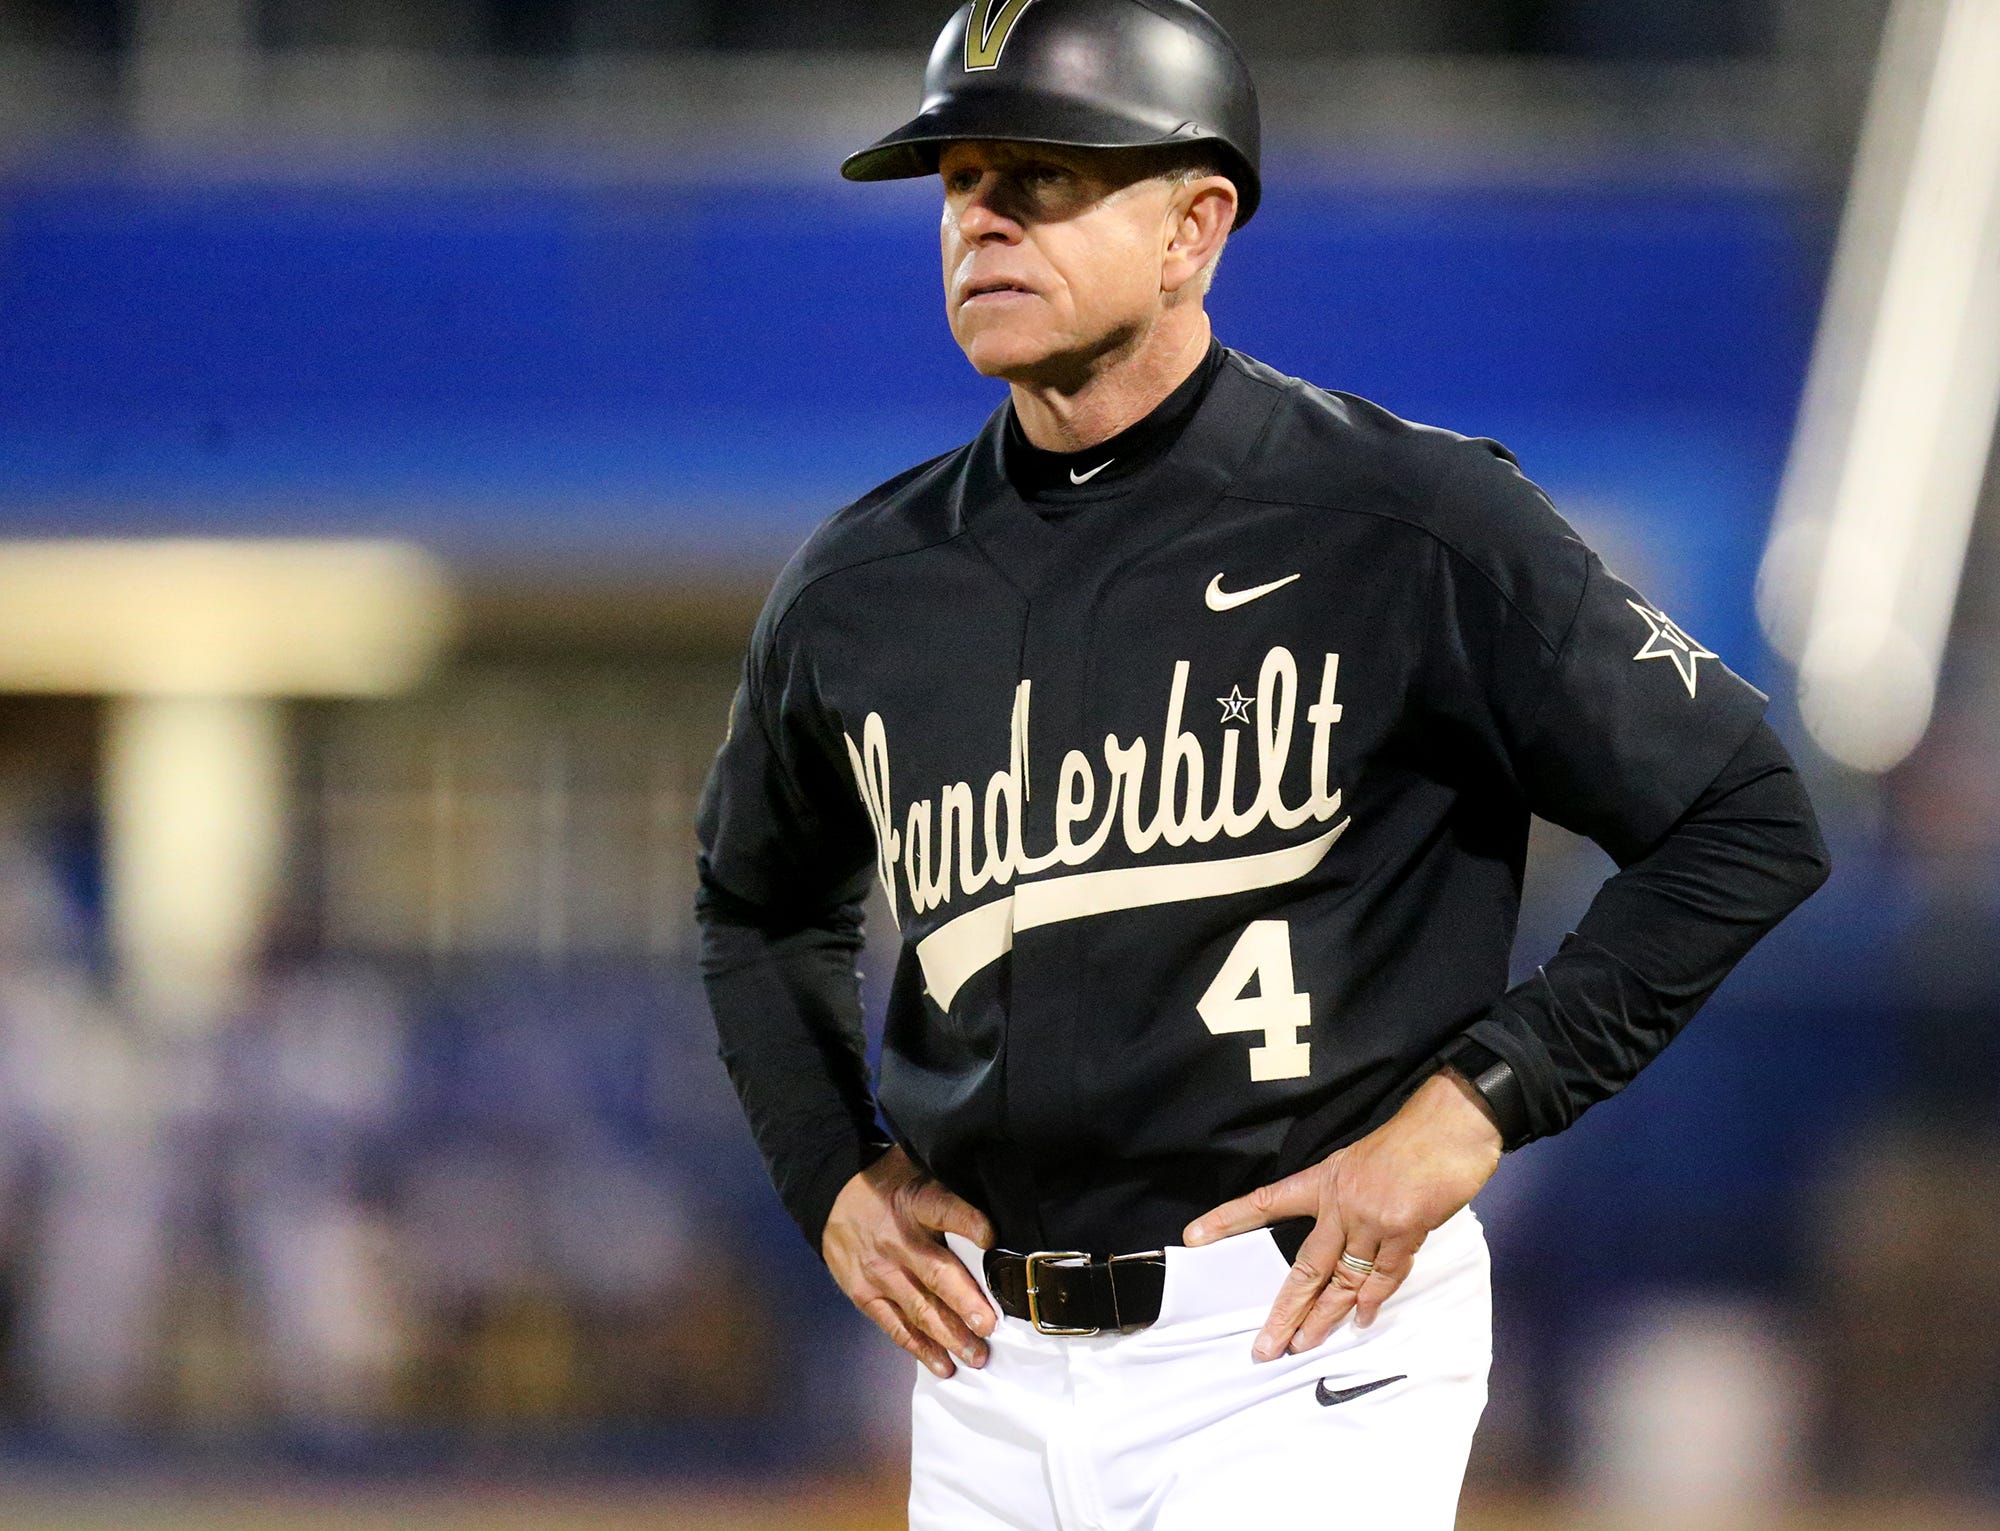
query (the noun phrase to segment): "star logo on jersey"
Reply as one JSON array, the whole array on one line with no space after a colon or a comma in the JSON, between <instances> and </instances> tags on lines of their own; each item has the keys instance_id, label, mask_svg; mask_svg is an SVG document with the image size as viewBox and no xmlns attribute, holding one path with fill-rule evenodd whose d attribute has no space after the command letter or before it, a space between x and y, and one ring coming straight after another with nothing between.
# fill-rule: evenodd
<instances>
[{"instance_id":1,"label":"star logo on jersey","mask_svg":"<svg viewBox=\"0 0 2000 1531\"><path fill-rule=\"evenodd\" d=\"M1255 699L1242 693L1239 686L1233 685L1230 695L1216 698L1223 709L1222 723L1226 725L1232 722L1250 723L1250 707Z\"/></svg>"},{"instance_id":2,"label":"star logo on jersey","mask_svg":"<svg viewBox=\"0 0 2000 1531\"><path fill-rule=\"evenodd\" d=\"M1628 599L1627 604L1647 623L1649 630L1647 641L1634 656L1634 660L1665 659L1671 661L1681 678L1690 697L1695 697L1697 689L1697 662L1703 659L1716 659L1717 655L1702 646L1662 612Z\"/></svg>"}]
</instances>

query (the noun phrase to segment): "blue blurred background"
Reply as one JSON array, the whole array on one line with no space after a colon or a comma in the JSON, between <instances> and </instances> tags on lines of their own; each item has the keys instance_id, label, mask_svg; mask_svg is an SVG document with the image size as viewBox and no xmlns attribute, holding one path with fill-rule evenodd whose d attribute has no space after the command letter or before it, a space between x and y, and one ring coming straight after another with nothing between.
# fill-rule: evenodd
<instances>
[{"instance_id":1,"label":"blue blurred background","mask_svg":"<svg viewBox=\"0 0 2000 1531\"><path fill-rule=\"evenodd\" d=\"M965 439L1004 395L964 366L941 319L930 185L846 186L834 164L912 104L938 6L682 0L0 0L0 549L113 539L145 562L166 538L395 542L435 580L438 641L393 680L132 681L118 663L0 677L0 1499L11 1524L84 1524L75 1494L221 1474L309 1495L387 1481L416 1496L494 1483L635 1494L647 1513L733 1526L703 1493L775 1494L808 1524L892 1523L906 1369L837 1294L770 1196L720 1069L692 965L692 808L763 587L817 520L889 474ZM1871 0L1217 0L1264 82L1271 140L1266 211L1230 247L1210 306L1225 343L1412 417L1503 439L1616 569L1767 691L1822 805L1837 873L1637 1085L1563 1136L1512 1156L1478 1205L1496 1249L1497 1358L1467 1524L1567 1525L1576 1505L1683 1526L1778 1523L1793 1505L1891 1500L1885 1527L2000 1497L1995 915L2000 873L1992 491L1973 539L1931 732L1892 772L1846 769L1808 739L1752 600L1804 386L1885 8ZM205 857L150 895L126 809L145 721L226 690L278 773L233 905L227 971L179 972L145 900L200 903ZM1591 847L1539 827L1518 964L1552 950L1610 864ZM161 632L193 619L163 595Z\"/></svg>"}]
</instances>

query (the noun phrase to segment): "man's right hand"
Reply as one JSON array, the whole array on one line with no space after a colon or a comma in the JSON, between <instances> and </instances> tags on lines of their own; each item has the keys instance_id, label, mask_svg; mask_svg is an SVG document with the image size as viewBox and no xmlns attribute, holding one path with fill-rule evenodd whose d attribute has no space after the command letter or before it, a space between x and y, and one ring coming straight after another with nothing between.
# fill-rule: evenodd
<instances>
[{"instance_id":1,"label":"man's right hand","mask_svg":"<svg viewBox=\"0 0 2000 1531\"><path fill-rule=\"evenodd\" d=\"M822 1254L836 1282L861 1311L941 1379L954 1375L953 1356L976 1368L988 1358L983 1337L992 1333L999 1319L971 1274L941 1239L944 1232L958 1233L983 1249L991 1247L995 1237L988 1218L923 1171L897 1145L848 1181L836 1200L822 1236Z\"/></svg>"}]
</instances>

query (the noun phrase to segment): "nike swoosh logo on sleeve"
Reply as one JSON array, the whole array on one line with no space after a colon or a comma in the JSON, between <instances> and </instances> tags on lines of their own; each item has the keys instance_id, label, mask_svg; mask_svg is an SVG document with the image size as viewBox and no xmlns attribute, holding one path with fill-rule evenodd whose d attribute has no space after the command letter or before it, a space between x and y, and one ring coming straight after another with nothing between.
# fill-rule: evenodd
<instances>
[{"instance_id":1,"label":"nike swoosh logo on sleeve","mask_svg":"<svg viewBox=\"0 0 2000 1531\"><path fill-rule=\"evenodd\" d=\"M1223 575L1218 573L1207 587L1205 594L1206 605L1211 611L1224 612L1256 600L1301 578L1301 574L1295 573L1266 584L1235 592L1225 592L1222 588Z\"/></svg>"}]
</instances>

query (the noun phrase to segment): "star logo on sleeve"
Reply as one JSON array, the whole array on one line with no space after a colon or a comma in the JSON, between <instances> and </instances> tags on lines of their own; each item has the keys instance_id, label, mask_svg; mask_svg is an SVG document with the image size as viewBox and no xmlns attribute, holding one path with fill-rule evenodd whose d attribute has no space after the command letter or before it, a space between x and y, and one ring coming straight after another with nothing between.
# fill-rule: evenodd
<instances>
[{"instance_id":1,"label":"star logo on sleeve","mask_svg":"<svg viewBox=\"0 0 2000 1531\"><path fill-rule=\"evenodd\" d=\"M1239 721L1248 724L1251 720L1249 710L1254 698L1244 695L1239 686L1233 685L1229 696L1216 698L1224 710L1222 720L1223 724Z\"/></svg>"},{"instance_id":2,"label":"star logo on sleeve","mask_svg":"<svg viewBox=\"0 0 2000 1531\"><path fill-rule=\"evenodd\" d=\"M1647 641L1634 656L1634 660L1667 659L1673 663L1692 699L1697 693L1697 662L1703 659L1716 659L1717 655L1702 646L1662 612L1628 599L1627 604L1647 623L1649 630Z\"/></svg>"}]
</instances>

